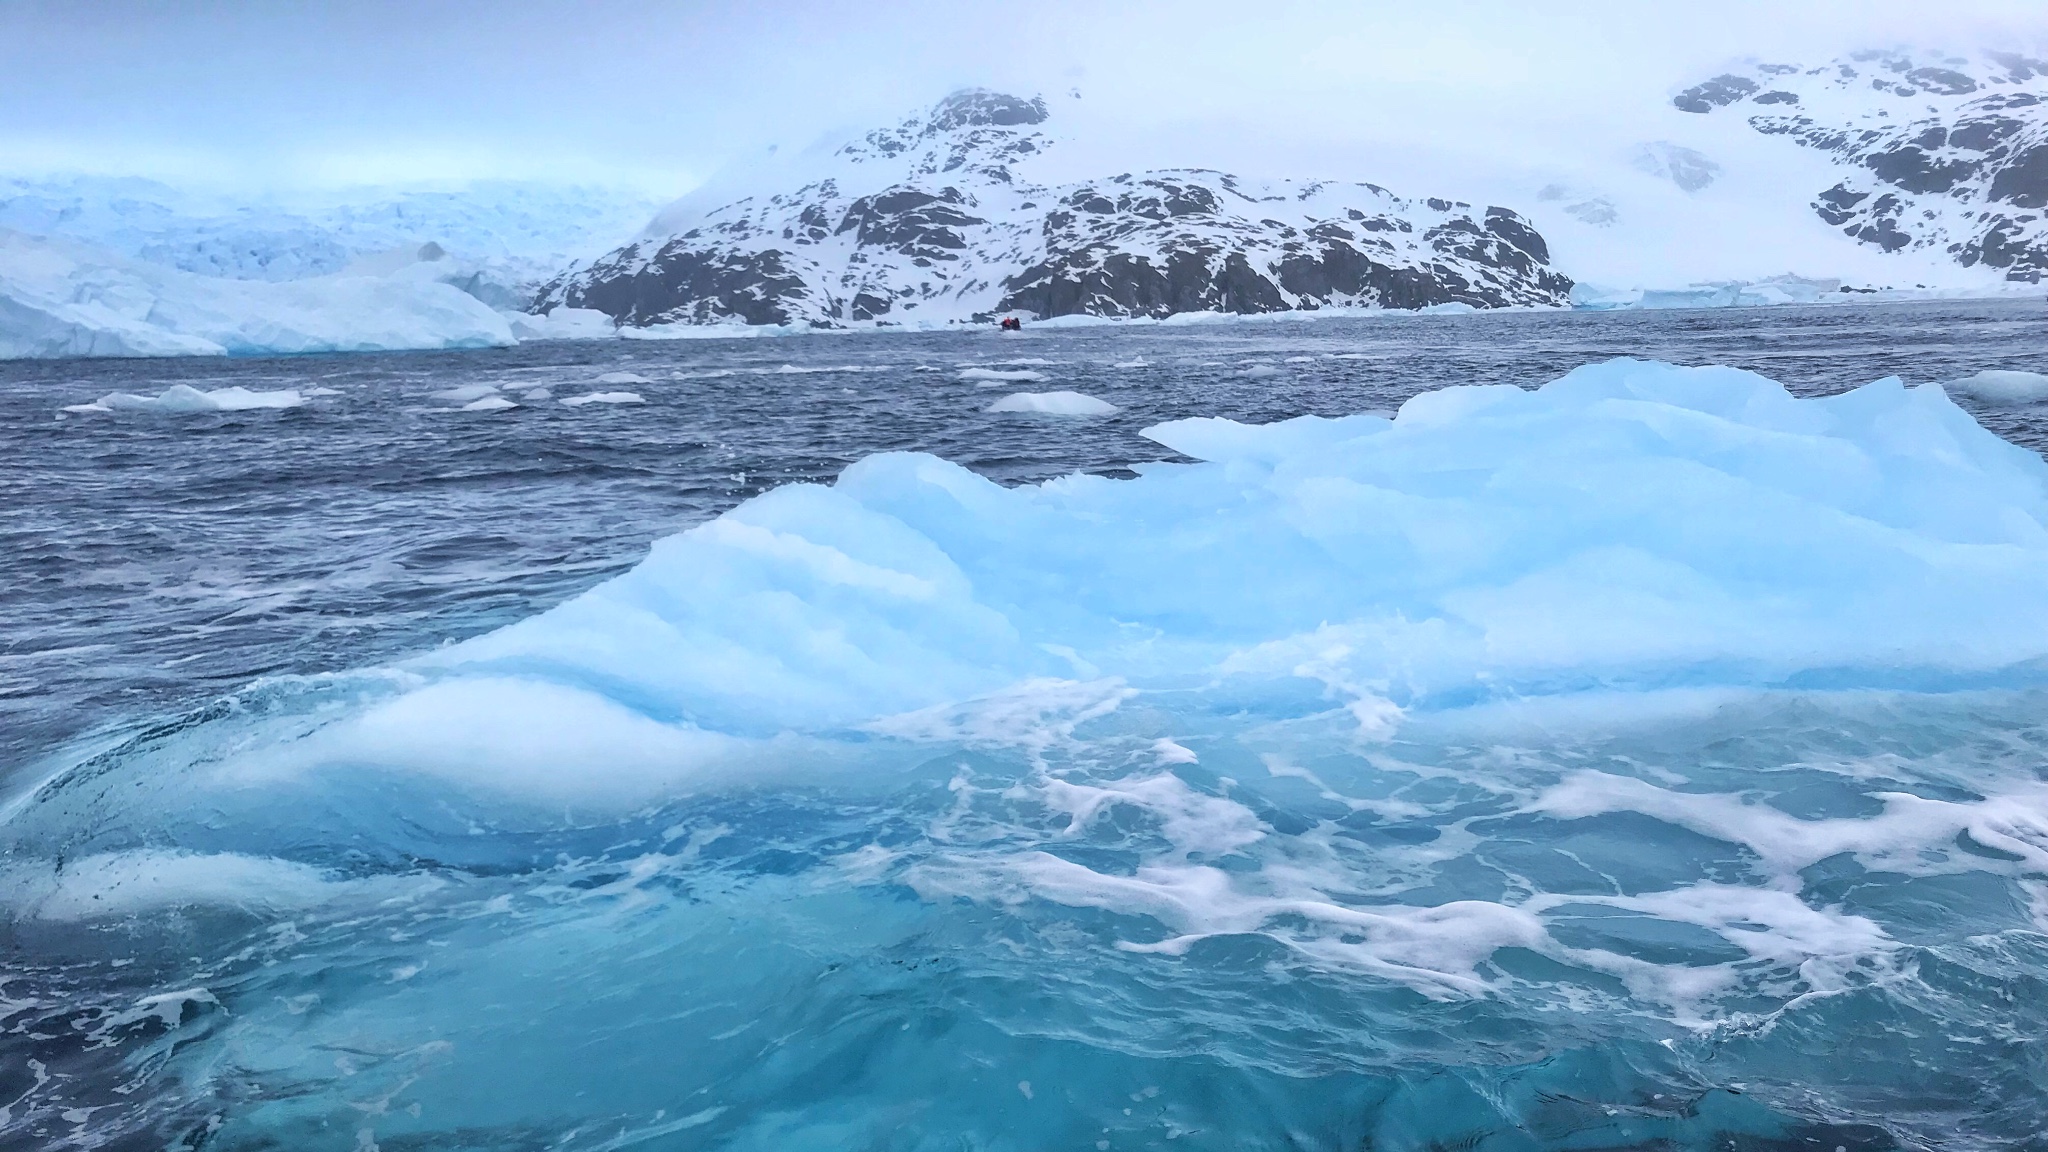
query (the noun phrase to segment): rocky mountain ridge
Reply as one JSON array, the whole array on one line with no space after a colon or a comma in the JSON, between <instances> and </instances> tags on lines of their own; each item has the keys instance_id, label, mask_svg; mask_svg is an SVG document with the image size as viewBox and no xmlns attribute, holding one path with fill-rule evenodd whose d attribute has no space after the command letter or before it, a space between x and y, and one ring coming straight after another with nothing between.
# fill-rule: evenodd
<instances>
[{"instance_id":1,"label":"rocky mountain ridge","mask_svg":"<svg viewBox=\"0 0 2048 1152\"><path fill-rule=\"evenodd\" d=\"M971 89L953 94L929 111L846 144L832 157L831 172L791 191L740 198L695 215L671 234L647 236L569 271L542 288L535 310L594 308L627 325L723 322L831 327L973 321L1001 312L1128 317L1203 311L1250 313L1347 306L1382 307L1564 305L1572 282L1552 268L1544 238L1515 211L1438 199L1407 200L1369 183L1246 179L1203 169L1160 170L1064 184L1040 184L1030 176L1034 161L1058 145L1045 101Z\"/></svg>"}]
</instances>

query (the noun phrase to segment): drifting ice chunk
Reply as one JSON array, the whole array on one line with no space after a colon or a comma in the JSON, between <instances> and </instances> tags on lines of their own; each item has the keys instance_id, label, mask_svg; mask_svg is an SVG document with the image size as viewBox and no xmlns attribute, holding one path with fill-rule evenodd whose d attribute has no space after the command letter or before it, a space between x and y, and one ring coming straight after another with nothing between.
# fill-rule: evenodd
<instances>
[{"instance_id":1,"label":"drifting ice chunk","mask_svg":"<svg viewBox=\"0 0 2048 1152\"><path fill-rule=\"evenodd\" d=\"M498 394L500 387L495 384L485 383L459 386L429 394L430 399L459 404L465 403Z\"/></svg>"},{"instance_id":2,"label":"drifting ice chunk","mask_svg":"<svg viewBox=\"0 0 2048 1152\"><path fill-rule=\"evenodd\" d=\"M1961 392L1992 403L2023 404L2048 400L2048 375L2016 370L1986 370L1948 385L1950 390Z\"/></svg>"},{"instance_id":3,"label":"drifting ice chunk","mask_svg":"<svg viewBox=\"0 0 2048 1152\"><path fill-rule=\"evenodd\" d=\"M501 396L494 395L485 397L463 405L460 410L473 412L486 411L498 411L519 407L516 403Z\"/></svg>"},{"instance_id":4,"label":"drifting ice chunk","mask_svg":"<svg viewBox=\"0 0 2048 1152\"><path fill-rule=\"evenodd\" d=\"M1009 371L981 368L967 368L958 373L959 378L963 380L986 383L1041 381L1046 379L1045 375L1034 370L1022 369Z\"/></svg>"},{"instance_id":5,"label":"drifting ice chunk","mask_svg":"<svg viewBox=\"0 0 2048 1152\"><path fill-rule=\"evenodd\" d=\"M521 342L545 340L605 339L618 337L617 325L609 316L599 310L558 307L543 316L514 312L502 313L513 335Z\"/></svg>"},{"instance_id":6,"label":"drifting ice chunk","mask_svg":"<svg viewBox=\"0 0 2048 1152\"><path fill-rule=\"evenodd\" d=\"M566 406L578 406L594 403L617 404L630 404L645 403L644 398L636 393L635 392L594 392L561 399L559 403Z\"/></svg>"},{"instance_id":7,"label":"drifting ice chunk","mask_svg":"<svg viewBox=\"0 0 2048 1152\"><path fill-rule=\"evenodd\" d=\"M432 657L452 675L516 666L729 732L815 731L957 700L1083 666L1136 687L1206 677L1317 683L1380 731L1390 715L1505 696L1654 687L1765 687L1818 676L1831 684L1931 689L2048 659L2048 463L1984 431L1936 387L1908 388L1893 378L1836 396L1804 400L1749 372L1620 361L1582 368L1533 392L1509 386L1451 388L1410 399L1393 422L1370 416L1252 426L1205 418L1150 428L1155 441L1212 462L1150 469L1128 482L1081 476L1010 489L928 455L889 452L851 465L833 486L787 485L656 546L640 567L540 616Z\"/></svg>"},{"instance_id":8,"label":"drifting ice chunk","mask_svg":"<svg viewBox=\"0 0 2048 1152\"><path fill-rule=\"evenodd\" d=\"M986 411L997 413L1028 413L1069 416L1109 415L1119 411L1119 407L1085 394L1065 390L1040 393L1023 392L1010 394L992 404Z\"/></svg>"},{"instance_id":9,"label":"drifting ice chunk","mask_svg":"<svg viewBox=\"0 0 2048 1152\"><path fill-rule=\"evenodd\" d=\"M154 397L125 393L108 394L91 403L65 406L63 410L69 412L141 411L175 413L192 413L291 408L303 404L306 398L294 390L272 391L253 391L243 387L235 386L204 392L183 384L173 386Z\"/></svg>"},{"instance_id":10,"label":"drifting ice chunk","mask_svg":"<svg viewBox=\"0 0 2048 1152\"><path fill-rule=\"evenodd\" d=\"M603 374L595 378L595 383L612 385L625 384L645 384L653 382L650 378L630 371L611 371Z\"/></svg>"}]
</instances>

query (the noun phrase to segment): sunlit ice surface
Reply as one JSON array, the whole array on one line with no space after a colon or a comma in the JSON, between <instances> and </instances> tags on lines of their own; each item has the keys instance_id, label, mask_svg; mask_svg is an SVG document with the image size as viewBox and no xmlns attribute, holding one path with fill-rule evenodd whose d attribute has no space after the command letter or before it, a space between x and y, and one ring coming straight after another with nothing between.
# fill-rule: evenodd
<instances>
[{"instance_id":1,"label":"sunlit ice surface","mask_svg":"<svg viewBox=\"0 0 2048 1152\"><path fill-rule=\"evenodd\" d=\"M1984 429L1937 388L1883 381L1827 398L1797 398L1757 374L1614 360L1534 388L1448 387L1411 397L1396 412L1254 424L1197 417L1147 427L1167 463L1006 488L929 454L876 454L824 484L783 485L656 546L638 566L540 615L424 655L353 673L272 677L176 718L84 743L7 809L9 1131L34 1142L225 1148L1870 1147L2024 1145L2043 1115L2048 808L2042 725L2048 634L2048 466Z\"/></svg>"}]
</instances>

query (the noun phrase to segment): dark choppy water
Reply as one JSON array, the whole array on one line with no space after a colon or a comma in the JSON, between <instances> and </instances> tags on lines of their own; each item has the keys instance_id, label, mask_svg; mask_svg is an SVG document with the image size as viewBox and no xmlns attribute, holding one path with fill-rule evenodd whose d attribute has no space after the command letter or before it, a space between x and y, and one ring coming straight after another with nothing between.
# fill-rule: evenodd
<instances>
[{"instance_id":1,"label":"dark choppy water","mask_svg":"<svg viewBox=\"0 0 2048 1152\"><path fill-rule=\"evenodd\" d=\"M42 916L8 920L0 1008L0 1144L25 1147L644 1148L1890 1148L1906 1143L2048 1148L2048 950L2029 858L1958 836L1966 867L1928 876L1849 852L1785 865L1742 828L1659 822L1639 805L1563 820L1541 814L1578 769L1657 762L1662 787L1772 799L1800 819L1868 817L1893 792L1989 806L2044 760L2038 693L1970 703L1752 701L1630 737L1607 734L1512 752L1421 728L1391 761L1296 733L1314 771L1288 769L1214 702L1156 704L1202 766L1132 768L1154 734L1130 705L1076 743L940 753L855 786L775 785L540 819L412 785L322 786L278 801L274 780L200 781L256 745L289 744L384 688L292 678L375 666L534 615L639 562L650 543L787 481L826 479L868 453L925 450L1009 484L1165 457L1140 428L1194 414L1250 421L1384 409L1446 383L1538 383L1612 355L1748 367L1813 396L1894 374L1919 383L1997 367L2048 371L2048 318L2031 302L1700 312L1505 315L1181 327L525 347L486 353L0 365L0 776L10 795L83 750L112 749L10 821L9 866L57 868ZM981 872L1050 853L1103 877L1143 877L1162 860L1258 878L1308 909L1507 905L1542 910L1551 944L1502 950L1464 988L1311 961L1380 936L1283 909L1171 959L1125 945L1152 932L1128 906L993 894ZM172 384L335 390L298 409L214 414L58 413L108 392L154 393ZM631 388L647 403L460 413L431 394L480 382L555 394ZM1646 902L1667 886L1740 884L1799 896L1703 927ZM1057 387L1117 403L1114 418L1067 420L987 414L1005 390ZM1987 427L2035 451L2048 445L2048 408L1972 408ZM971 365L1046 377L1011 385L960 379ZM1117 813L1075 839L1078 805ZM1780 942L1782 954L1730 945L1750 930ZM61 912L104 895L127 912ZM1840 944L1869 923L1883 946Z\"/></svg>"}]
</instances>

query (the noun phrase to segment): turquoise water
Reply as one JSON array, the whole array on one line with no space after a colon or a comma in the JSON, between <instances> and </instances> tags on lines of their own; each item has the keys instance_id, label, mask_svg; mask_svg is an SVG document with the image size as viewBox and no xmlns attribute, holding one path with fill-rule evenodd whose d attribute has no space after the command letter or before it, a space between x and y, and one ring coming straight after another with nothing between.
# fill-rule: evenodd
<instances>
[{"instance_id":1,"label":"turquoise water","mask_svg":"<svg viewBox=\"0 0 2048 1152\"><path fill-rule=\"evenodd\" d=\"M1299 375L1324 414L1395 408L1426 387L1443 348L1374 327L1209 334L1183 365L1163 336L1048 335L1027 350L876 338L636 354L649 404L480 431L414 396L460 372L595 373L595 367L437 359L416 378L359 382L332 410L64 426L56 443L210 439L123 465L200 500L249 478L225 462L285 436L311 443L302 486L283 465L220 508L166 512L182 562L223 564L266 523L290 578L248 548L238 618L168 560L116 575L152 594L75 613L104 656L30 645L39 737L17 757L7 813L0 1133L23 1146L270 1148L2048 1148L2048 712L2028 614L2039 461L1899 399L1899 418L1773 440L1810 409L1744 407L1698 434L1621 437L1613 405L1562 416L1544 438L1453 422L1407 465L1382 444L1140 439L1159 419L1293 415L1260 363ZM1084 466L1109 477L1008 490L909 461L749 505L548 617L533 614L640 560L641 545L591 546L575 577L547 563L599 508L632 540L661 512L678 529L772 486L703 447L793 444L780 467L821 479L842 467L815 440L852 435L827 405L860 403L896 437L843 453L982 441L976 470L1015 482ZM1687 527L1654 547L1706 583L1610 562L1560 634L1504 639L1532 601L1460 601L1444 589L1511 588L1643 522ZM1864 482L1814 462L1849 444L1894 476L1950 450L1901 429L1943 427L1988 468L1938 507L1880 500L1831 537ZM341 481L339 458L413 455L471 467L488 451L556 462L464 483ZM1094 423L982 415L1003 390L1068 387L1105 397L1128 414ZM662 375L812 363L889 369L752 378L749 417L707 414L701 386ZM1757 488L1674 506L1653 498L1707 453ZM1396 524L1441 548L1379 567L1388 544L1329 533ZM1448 504L1331 505L1372 461L1382 488ZM977 389L959 369L1026 358L1048 380ZM156 672L125 715L104 670L184 660ZM1854 358L1842 333L1745 337ZM1986 425L2025 442L2029 412L1978 410ZM1557 483L1637 460L1630 485ZM1703 628L1652 629L1648 594ZM1425 527L1485 521L1489 532L1448 544ZM1410 356L1376 378L1337 355ZM380 548L423 557L361 578ZM1877 376L1812 362L1780 376ZM51 553L95 546L87 519ZM1635 499L1648 519L1590 515ZM1765 513L1764 488L1806 501ZM1630 338L1722 340L1658 328Z\"/></svg>"}]
</instances>

